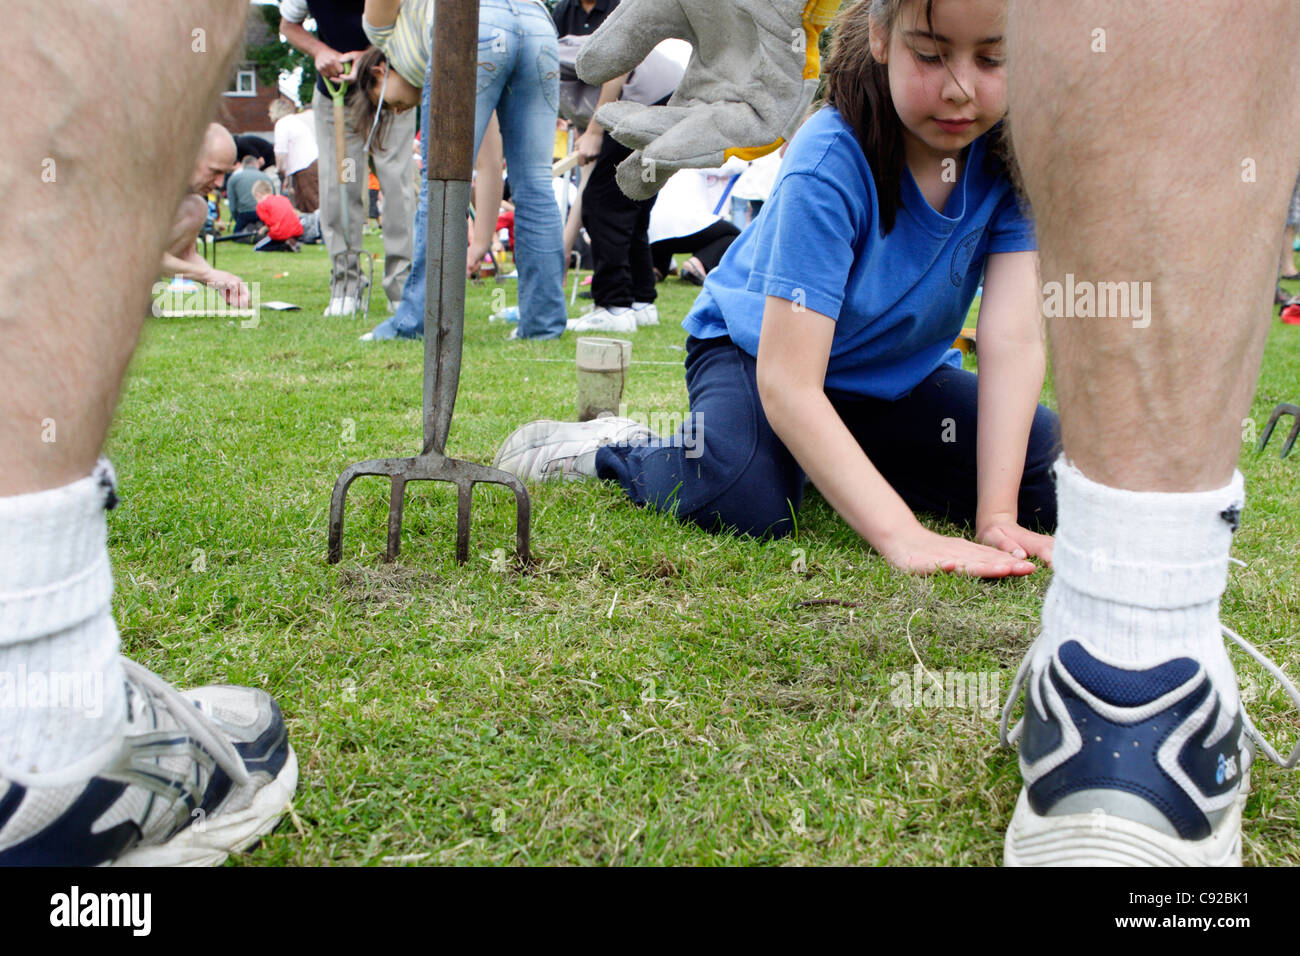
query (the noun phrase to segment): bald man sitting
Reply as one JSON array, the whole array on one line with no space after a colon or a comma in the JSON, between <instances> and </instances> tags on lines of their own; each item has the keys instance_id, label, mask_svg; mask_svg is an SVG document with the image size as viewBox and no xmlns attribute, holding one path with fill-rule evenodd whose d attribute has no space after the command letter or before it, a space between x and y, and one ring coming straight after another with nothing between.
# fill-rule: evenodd
<instances>
[{"instance_id":1,"label":"bald man sitting","mask_svg":"<svg viewBox=\"0 0 1300 956\"><path fill-rule=\"evenodd\" d=\"M208 209L206 193L218 186L226 174L235 167L237 153L235 140L221 124L212 123L208 127L188 184L188 191L180 203L162 259L162 273L171 276L185 276L222 292L229 305L244 309L250 305L249 289L237 275L210 267L196 249L197 238L207 219Z\"/></svg>"}]
</instances>

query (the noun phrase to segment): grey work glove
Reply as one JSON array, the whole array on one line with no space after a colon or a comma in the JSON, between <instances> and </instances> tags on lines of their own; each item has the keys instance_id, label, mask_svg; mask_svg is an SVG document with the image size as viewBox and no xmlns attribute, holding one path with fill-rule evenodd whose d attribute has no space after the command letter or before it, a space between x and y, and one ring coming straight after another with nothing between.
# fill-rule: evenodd
<instances>
[{"instance_id":1,"label":"grey work glove","mask_svg":"<svg viewBox=\"0 0 1300 956\"><path fill-rule=\"evenodd\" d=\"M588 42L576 61L576 70L583 81L595 85L634 69L660 41L670 38L685 39L694 48L683 79L666 106L654 107L627 102L610 103L598 111L595 119L620 142L637 151L619 166L617 180L624 193L635 199L649 199L679 168L718 168L731 156L752 160L774 150L794 135L817 89L820 66L817 39L840 5L840 0L623 0Z\"/></svg>"}]
</instances>

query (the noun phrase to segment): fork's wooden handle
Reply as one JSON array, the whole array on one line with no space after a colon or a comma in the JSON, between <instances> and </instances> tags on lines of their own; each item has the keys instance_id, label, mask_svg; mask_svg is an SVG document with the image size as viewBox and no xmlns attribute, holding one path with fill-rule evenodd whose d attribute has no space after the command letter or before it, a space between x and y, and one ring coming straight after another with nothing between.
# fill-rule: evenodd
<instances>
[{"instance_id":1,"label":"fork's wooden handle","mask_svg":"<svg viewBox=\"0 0 1300 956\"><path fill-rule=\"evenodd\" d=\"M454 3L439 0L436 4L431 68L434 72L428 120L425 127L429 132L427 176L429 180L470 181L473 161L475 104L477 90L478 0L458 0Z\"/></svg>"}]
</instances>

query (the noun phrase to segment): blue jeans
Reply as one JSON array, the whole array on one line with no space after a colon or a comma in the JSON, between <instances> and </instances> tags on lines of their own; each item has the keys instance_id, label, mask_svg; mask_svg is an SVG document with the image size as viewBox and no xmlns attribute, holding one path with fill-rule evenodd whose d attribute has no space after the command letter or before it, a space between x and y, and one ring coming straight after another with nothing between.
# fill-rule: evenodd
<instances>
[{"instance_id":1,"label":"blue jeans","mask_svg":"<svg viewBox=\"0 0 1300 956\"><path fill-rule=\"evenodd\" d=\"M515 258L519 274L519 338L556 338L564 332L568 314L563 291L564 256L561 218L550 181L559 95L558 49L553 21L540 5L520 0L480 0L477 94L475 112L475 154L479 147L492 112L498 112L512 195L516 207ZM396 314L376 330L375 338L414 337L423 333L426 283L427 179L422 176L415 221L415 245L412 267ZM431 77L426 75L420 115L428 116ZM427 170L428 136L423 134L421 146Z\"/></svg>"},{"instance_id":2,"label":"blue jeans","mask_svg":"<svg viewBox=\"0 0 1300 956\"><path fill-rule=\"evenodd\" d=\"M709 530L725 529L761 538L785 536L794 530L793 516L799 509L807 476L768 423L757 391L755 359L725 337L705 340L687 338L686 375L691 414L676 435L650 444L601 446L594 463L598 478L618 481L628 498ZM912 509L949 518L958 523L974 523L977 505L976 447L978 415L977 375L944 365L932 373L909 394L893 402L828 391L837 412L873 464ZM1039 404L1031 427L1018 501L1018 523L1049 534L1056 525L1056 499L1051 467L1060 449L1057 415Z\"/></svg>"}]
</instances>

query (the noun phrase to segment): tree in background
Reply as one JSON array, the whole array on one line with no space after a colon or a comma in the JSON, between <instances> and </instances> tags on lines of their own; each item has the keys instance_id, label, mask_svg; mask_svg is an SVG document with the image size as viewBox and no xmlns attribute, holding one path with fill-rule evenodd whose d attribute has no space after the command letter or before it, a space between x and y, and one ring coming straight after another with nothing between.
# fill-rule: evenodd
<instances>
[{"instance_id":1,"label":"tree in background","mask_svg":"<svg viewBox=\"0 0 1300 956\"><path fill-rule=\"evenodd\" d=\"M298 103L309 104L317 76L313 59L293 48L279 36L280 11L277 4L258 5L259 11L266 21L270 29L271 41L256 47L249 47L245 52L245 58L255 63L259 84L277 84L283 74L292 74L297 67L302 69L298 90Z\"/></svg>"}]
</instances>

